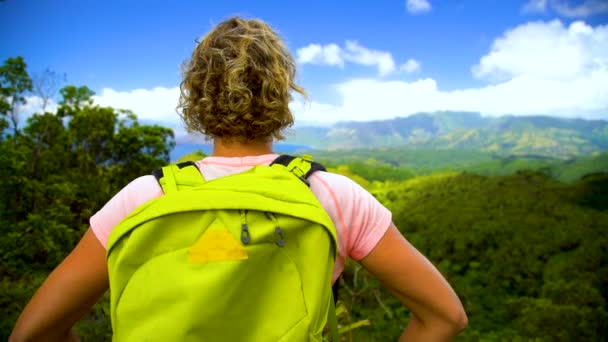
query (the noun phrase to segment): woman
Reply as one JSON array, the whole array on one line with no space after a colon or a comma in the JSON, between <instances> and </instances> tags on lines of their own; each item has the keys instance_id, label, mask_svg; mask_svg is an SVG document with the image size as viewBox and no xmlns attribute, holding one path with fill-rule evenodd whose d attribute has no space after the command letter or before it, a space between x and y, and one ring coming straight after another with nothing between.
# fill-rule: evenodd
<instances>
[{"instance_id":1,"label":"woman","mask_svg":"<svg viewBox=\"0 0 608 342\"><path fill-rule=\"evenodd\" d=\"M214 150L211 156L196 163L204 177L208 180L244 171L256 165L269 165L278 156L272 152L272 142L283 138L282 131L294 122L288 106L293 90L305 96L304 90L294 83L295 63L282 41L270 27L261 21L232 18L217 25L196 48L185 68L180 101L181 115L189 130L203 133L214 140ZM447 282L430 262L406 241L391 221L391 213L362 188L346 177L326 172L316 172L309 179L311 189L331 218L337 229L339 254L334 268L333 281L341 274L346 258L353 258L373 274L414 314L401 337L402 341L448 341L467 325L467 317L457 296ZM47 341L79 340L71 328L91 307L108 288L108 272L105 256L108 237L113 228L136 207L163 194L154 176L143 176L127 185L90 219L90 227L74 250L50 275L20 315L9 341L43 340Z\"/></svg>"}]
</instances>

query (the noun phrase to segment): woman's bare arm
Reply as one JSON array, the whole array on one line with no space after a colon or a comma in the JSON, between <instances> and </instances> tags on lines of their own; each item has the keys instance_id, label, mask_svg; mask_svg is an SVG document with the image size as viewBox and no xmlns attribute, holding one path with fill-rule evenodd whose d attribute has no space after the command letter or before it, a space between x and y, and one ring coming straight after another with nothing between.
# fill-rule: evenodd
<instances>
[{"instance_id":1,"label":"woman's bare arm","mask_svg":"<svg viewBox=\"0 0 608 342\"><path fill-rule=\"evenodd\" d=\"M392 223L384 236L370 254L361 260L361 264L379 279L386 288L394 295L412 312L413 316L399 341L448 341L453 339L468 323L466 314L459 299L449 284L435 267L405 239Z\"/></svg>"},{"instance_id":2,"label":"woman's bare arm","mask_svg":"<svg viewBox=\"0 0 608 342\"><path fill-rule=\"evenodd\" d=\"M49 276L35 294L20 316L8 341L71 341L78 340L77 336L71 331L73 325L84 316L108 288L108 274L104 248L89 228L77 246Z\"/></svg>"}]
</instances>

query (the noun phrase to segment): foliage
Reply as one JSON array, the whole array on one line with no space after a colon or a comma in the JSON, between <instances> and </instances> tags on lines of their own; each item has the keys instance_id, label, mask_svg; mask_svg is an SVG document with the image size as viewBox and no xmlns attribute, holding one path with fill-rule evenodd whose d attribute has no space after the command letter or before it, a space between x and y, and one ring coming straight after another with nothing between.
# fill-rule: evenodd
<instances>
[{"instance_id":1,"label":"foliage","mask_svg":"<svg viewBox=\"0 0 608 342\"><path fill-rule=\"evenodd\" d=\"M539 156L501 156L496 154L475 150L439 150L391 147L390 148L350 150L347 154L342 151L313 151L314 156L325 165L332 168L347 167L351 173L372 181L379 180L402 180L410 178L416 175L426 175L438 172L461 171L490 176L501 176L513 174L520 170L532 170L542 172L562 182L574 182L588 174L608 172L608 153L600 153L568 159L563 159Z\"/></svg>"},{"instance_id":2,"label":"foliage","mask_svg":"<svg viewBox=\"0 0 608 342\"><path fill-rule=\"evenodd\" d=\"M565 162L557 167L551 168L551 173L555 178L565 182L574 182L584 177L585 175L604 172L608 172L608 153L601 153L590 156L586 156L565 161Z\"/></svg>"},{"instance_id":3,"label":"foliage","mask_svg":"<svg viewBox=\"0 0 608 342\"><path fill-rule=\"evenodd\" d=\"M459 294L469 316L470 326L458 339L462 341L542 341L601 340L608 332L608 187L604 154L568 161L532 158L496 158L493 154L481 152L383 149L357 151L344 157L344 153L314 153L330 170L350 176L367 189L392 211L394 221L408 239L437 266ZM0 308L0 339L6 339L20 311L46 276L70 251L87 228L89 218L115 193L129 181L169 162L169 153L174 145L172 131L163 127L142 125L132 112L93 105L91 89L69 85L61 91L63 99L57 113L35 114L28 119L26 127L0 140ZM341 278L339 323L345 339L351 341L375 341L396 340L407 324L410 313L356 262L348 262ZM111 336L107 293L76 328L84 341L109 340ZM445 115L442 119L446 126L476 125L474 118L458 121ZM200 159L204 154L194 153L179 161ZM7 113L13 110L12 101L4 101ZM2 94L8 94L7 83L2 83ZM571 183L558 182L563 174Z\"/></svg>"},{"instance_id":4,"label":"foliage","mask_svg":"<svg viewBox=\"0 0 608 342\"><path fill-rule=\"evenodd\" d=\"M598 188L597 178L583 180L577 184L567 185L554 181L543 173L523 171L513 175L497 177L487 177L470 174L449 174L415 178L396 187L375 188L373 193L393 211L395 222L409 240L439 268L460 295L470 320L470 325L460 340L531 340L548 341L599 340L608 333L606 300L608 293L603 286L608 280L608 212L580 206L608 189L606 178L602 178L602 188ZM374 325L387 319L386 310L376 309L376 319L371 312L368 317ZM373 302L378 287L372 285L365 293L357 295ZM373 335L376 340L383 340L388 327L374 329ZM606 203L605 197L593 201ZM389 300L384 306L393 309ZM398 321L406 321L405 313ZM589 186L598 191L589 193ZM399 335L395 328L392 338Z\"/></svg>"},{"instance_id":5,"label":"foliage","mask_svg":"<svg viewBox=\"0 0 608 342\"><path fill-rule=\"evenodd\" d=\"M58 112L60 116L68 116L75 112L79 111L81 107L92 104L92 97L95 93L86 86L77 87L73 85L68 85L60 90L60 93L63 99L58 103L61 107Z\"/></svg>"},{"instance_id":6,"label":"foliage","mask_svg":"<svg viewBox=\"0 0 608 342\"><path fill-rule=\"evenodd\" d=\"M348 154L341 150L331 151L315 150L310 152L317 159L328 165L336 164L355 163L370 163L371 160L384 166L391 166L401 168L408 168L423 173L427 171L442 169L449 167L456 167L463 168L496 158L494 154L475 150L438 150L396 147L385 147L383 148L370 148L348 150Z\"/></svg>"},{"instance_id":7,"label":"foliage","mask_svg":"<svg viewBox=\"0 0 608 342\"><path fill-rule=\"evenodd\" d=\"M0 314L0 339L6 340L18 314L47 274L67 255L87 229L89 218L129 181L169 162L169 153L174 146L173 133L170 129L158 126L141 125L133 113L94 105L92 101L93 92L85 87L68 86L60 91L64 96L57 113L32 114L24 128L0 141L0 269L0 306L4 308ZM90 336L86 340L97 340L102 336L109 337L109 322L106 309L108 301L104 298L78 328L83 336ZM2 94L9 93L3 82Z\"/></svg>"},{"instance_id":8,"label":"foliage","mask_svg":"<svg viewBox=\"0 0 608 342\"><path fill-rule=\"evenodd\" d=\"M32 81L26 70L26 64L23 58L21 56L13 58L8 58L0 68L0 115L8 115L13 128L13 132L16 136L18 132L19 115L19 106L26 103L25 97L25 93L32 90ZM6 126L3 122L0 126Z\"/></svg>"}]
</instances>

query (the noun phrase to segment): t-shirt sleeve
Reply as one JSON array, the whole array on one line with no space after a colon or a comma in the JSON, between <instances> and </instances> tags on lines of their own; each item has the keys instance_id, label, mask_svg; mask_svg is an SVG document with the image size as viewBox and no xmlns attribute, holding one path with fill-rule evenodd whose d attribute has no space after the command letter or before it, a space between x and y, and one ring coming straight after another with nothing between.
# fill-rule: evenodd
<instances>
[{"instance_id":1,"label":"t-shirt sleeve","mask_svg":"<svg viewBox=\"0 0 608 342\"><path fill-rule=\"evenodd\" d=\"M319 172L312 176L318 176L319 182L318 188L322 186L327 189L317 189L313 188L313 192L322 194L320 200L334 221L338 234L344 236L346 247L346 255L355 260L361 260L371 252L386 232L392 222L392 213L386 208L369 192L347 177L331 173Z\"/></svg>"},{"instance_id":2,"label":"t-shirt sleeve","mask_svg":"<svg viewBox=\"0 0 608 342\"><path fill-rule=\"evenodd\" d=\"M352 259L356 260L360 260L366 257L375 247L386 232L390 225L392 220L392 213L386 208L371 194L355 182L351 180L351 190L352 192L351 207L346 206L346 211L350 209L350 213L349 246L349 254Z\"/></svg>"},{"instance_id":3,"label":"t-shirt sleeve","mask_svg":"<svg viewBox=\"0 0 608 342\"><path fill-rule=\"evenodd\" d=\"M115 226L132 212L136 207L162 195L162 190L153 176L143 176L136 179L127 185L114 196L96 213L89 220L91 228L93 232L103 246L107 248L108 237Z\"/></svg>"}]
</instances>

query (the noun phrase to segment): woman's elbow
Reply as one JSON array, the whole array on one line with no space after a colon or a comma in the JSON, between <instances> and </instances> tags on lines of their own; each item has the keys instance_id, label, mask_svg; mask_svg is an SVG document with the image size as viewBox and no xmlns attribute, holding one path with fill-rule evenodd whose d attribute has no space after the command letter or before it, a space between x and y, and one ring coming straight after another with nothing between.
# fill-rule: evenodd
<instances>
[{"instance_id":1,"label":"woman's elbow","mask_svg":"<svg viewBox=\"0 0 608 342\"><path fill-rule=\"evenodd\" d=\"M455 312L451 314L449 320L449 324L454 333L457 334L464 330L468 325L468 317L466 313L462 307L461 306L460 310L455 310Z\"/></svg>"},{"instance_id":2,"label":"woman's elbow","mask_svg":"<svg viewBox=\"0 0 608 342\"><path fill-rule=\"evenodd\" d=\"M462 308L458 310L454 310L450 312L446 312L440 317L436 317L435 320L424 323L422 324L428 324L428 326L433 328L436 332L445 338L453 338L461 332L467 327L468 323L468 318L464 310Z\"/></svg>"},{"instance_id":3,"label":"woman's elbow","mask_svg":"<svg viewBox=\"0 0 608 342\"><path fill-rule=\"evenodd\" d=\"M25 330L22 326L22 325L17 324L19 325L15 326L8 339L8 342L21 342L30 341L33 339L31 338L30 338Z\"/></svg>"},{"instance_id":4,"label":"woman's elbow","mask_svg":"<svg viewBox=\"0 0 608 342\"><path fill-rule=\"evenodd\" d=\"M462 312L459 318L459 322L458 320L460 331L464 330L468 325L469 324L468 319L468 317L465 311L463 309Z\"/></svg>"},{"instance_id":5,"label":"woman's elbow","mask_svg":"<svg viewBox=\"0 0 608 342\"><path fill-rule=\"evenodd\" d=\"M8 339L8 342L22 342L39 341L43 339L32 335L27 332L23 331L14 330Z\"/></svg>"},{"instance_id":6,"label":"woman's elbow","mask_svg":"<svg viewBox=\"0 0 608 342\"><path fill-rule=\"evenodd\" d=\"M51 331L39 332L35 333L32 331L25 329L20 329L20 327L16 327L12 332L8 339L8 342L18 342L41 341L62 341L60 342L69 341L80 341L79 337L72 330L64 331Z\"/></svg>"},{"instance_id":7,"label":"woman's elbow","mask_svg":"<svg viewBox=\"0 0 608 342\"><path fill-rule=\"evenodd\" d=\"M22 335L21 335L17 332L13 331L11 335L9 336L8 341L9 342L24 342L29 340Z\"/></svg>"}]
</instances>

